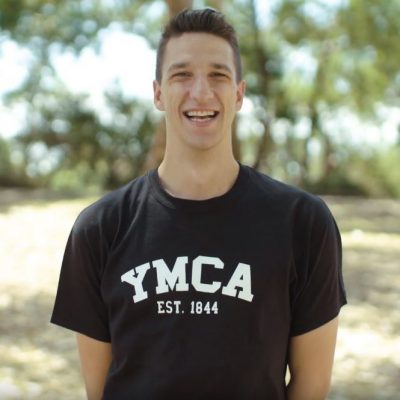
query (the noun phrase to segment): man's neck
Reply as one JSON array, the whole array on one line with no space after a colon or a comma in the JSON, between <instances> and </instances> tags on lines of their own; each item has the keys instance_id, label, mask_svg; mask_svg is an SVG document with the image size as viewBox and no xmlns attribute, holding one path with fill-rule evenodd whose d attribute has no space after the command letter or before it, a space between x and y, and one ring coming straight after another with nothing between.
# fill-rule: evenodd
<instances>
[{"instance_id":1,"label":"man's neck","mask_svg":"<svg viewBox=\"0 0 400 400\"><path fill-rule=\"evenodd\" d=\"M199 157L182 159L182 157L176 158L168 157L167 154L158 169L158 174L162 185L167 192L173 196L179 198L195 200L204 200L220 196L227 192L233 185L239 173L239 165L232 155L222 158Z\"/></svg>"}]
</instances>

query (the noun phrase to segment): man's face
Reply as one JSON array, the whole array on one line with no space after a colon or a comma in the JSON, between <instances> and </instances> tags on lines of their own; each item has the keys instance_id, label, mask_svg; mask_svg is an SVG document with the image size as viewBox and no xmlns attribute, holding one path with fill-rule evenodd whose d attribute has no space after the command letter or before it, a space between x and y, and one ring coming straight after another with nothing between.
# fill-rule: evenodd
<instances>
[{"instance_id":1,"label":"man's face","mask_svg":"<svg viewBox=\"0 0 400 400\"><path fill-rule=\"evenodd\" d=\"M176 148L183 149L182 146L193 149L205 150L219 146L230 145L232 124L235 114L241 107L245 90L245 81L237 83L232 49L228 42L217 36L205 33L187 33L175 38L171 38L166 47L162 69L162 79L161 83L154 81L154 103L158 109L165 112L167 131L167 139Z\"/></svg>"}]
</instances>

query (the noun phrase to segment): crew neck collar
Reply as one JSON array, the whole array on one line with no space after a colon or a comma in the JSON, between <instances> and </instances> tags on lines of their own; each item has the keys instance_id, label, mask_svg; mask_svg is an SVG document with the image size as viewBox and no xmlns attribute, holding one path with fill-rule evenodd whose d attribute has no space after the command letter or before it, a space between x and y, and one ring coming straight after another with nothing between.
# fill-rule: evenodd
<instances>
[{"instance_id":1,"label":"crew neck collar","mask_svg":"<svg viewBox=\"0 0 400 400\"><path fill-rule=\"evenodd\" d=\"M222 195L203 200L198 200L186 199L175 197L168 193L162 186L157 169L153 169L148 172L148 177L152 193L157 200L165 206L174 209L188 211L190 212L203 211L213 208L223 207L232 203L235 199L239 198L243 190L242 190L247 177L247 172L244 166L239 163L239 171L234 183L230 189Z\"/></svg>"}]
</instances>

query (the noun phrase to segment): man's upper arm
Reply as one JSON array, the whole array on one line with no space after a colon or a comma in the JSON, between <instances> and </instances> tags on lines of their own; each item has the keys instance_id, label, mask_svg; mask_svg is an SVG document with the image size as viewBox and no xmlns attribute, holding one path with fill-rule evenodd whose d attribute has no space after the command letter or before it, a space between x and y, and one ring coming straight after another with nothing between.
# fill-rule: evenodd
<instances>
[{"instance_id":1,"label":"man's upper arm","mask_svg":"<svg viewBox=\"0 0 400 400\"><path fill-rule=\"evenodd\" d=\"M105 382L112 358L111 343L100 341L79 333L77 335L77 341L81 364L82 373L84 378L88 400L100 400L102 397Z\"/></svg>"},{"instance_id":2,"label":"man's upper arm","mask_svg":"<svg viewBox=\"0 0 400 400\"><path fill-rule=\"evenodd\" d=\"M292 337L289 346L289 367L291 378L288 387L288 398L291 400L324 400L329 391L336 341L338 325L338 319L337 317L318 328L301 335Z\"/></svg>"}]
</instances>

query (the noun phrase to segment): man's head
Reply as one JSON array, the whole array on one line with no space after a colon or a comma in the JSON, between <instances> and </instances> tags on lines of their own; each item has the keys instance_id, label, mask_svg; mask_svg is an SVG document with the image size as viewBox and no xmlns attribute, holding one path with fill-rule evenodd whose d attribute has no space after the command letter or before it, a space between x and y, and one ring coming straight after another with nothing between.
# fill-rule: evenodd
<instances>
[{"instance_id":1,"label":"man's head","mask_svg":"<svg viewBox=\"0 0 400 400\"><path fill-rule=\"evenodd\" d=\"M200 10L184 10L174 17L165 28L160 41L157 52L156 69L156 80L161 84L162 76L162 70L166 46L171 38L178 37L186 33L208 33L219 37L227 41L231 47L233 51L234 62L235 66L236 80L239 83L242 79L242 71L240 54L238 42L234 28L225 20L223 14L208 8Z\"/></svg>"},{"instance_id":2,"label":"man's head","mask_svg":"<svg viewBox=\"0 0 400 400\"><path fill-rule=\"evenodd\" d=\"M226 154L231 151L231 141L232 124L236 113L241 108L245 91L245 83L241 78L240 60L235 35L232 27L224 21L222 15L212 10L207 9L196 11L184 11L172 20L168 26L161 42L158 57L158 78L153 82L154 102L157 109L164 112L167 132L167 150L180 154L187 149L200 150L221 149Z\"/></svg>"}]
</instances>

